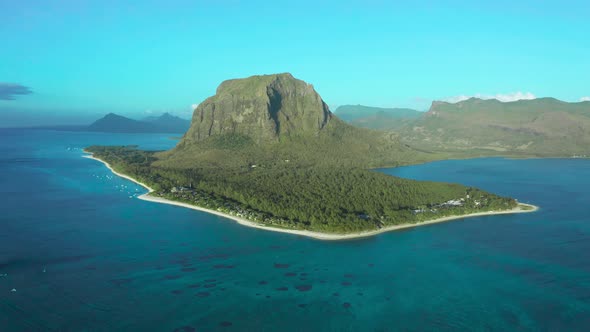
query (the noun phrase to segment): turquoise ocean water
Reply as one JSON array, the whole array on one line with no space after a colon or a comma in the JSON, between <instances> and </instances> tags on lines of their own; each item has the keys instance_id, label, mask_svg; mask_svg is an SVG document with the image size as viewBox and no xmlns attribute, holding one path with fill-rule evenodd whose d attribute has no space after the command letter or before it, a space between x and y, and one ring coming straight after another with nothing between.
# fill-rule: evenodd
<instances>
[{"instance_id":1,"label":"turquoise ocean water","mask_svg":"<svg viewBox=\"0 0 590 332\"><path fill-rule=\"evenodd\" d=\"M146 191L137 185L112 175L103 164L81 157L83 147L94 144L136 144L145 149L168 149L176 143L166 135L128 135L1 129L0 142L0 331L435 331L586 331L590 328L590 161L561 159L511 160L498 158L440 162L380 171L402 177L453 182L471 185L541 206L537 213L474 218L388 233L370 238L340 242L329 242L242 227L230 220L187 209L137 200L135 196Z\"/></svg>"}]
</instances>

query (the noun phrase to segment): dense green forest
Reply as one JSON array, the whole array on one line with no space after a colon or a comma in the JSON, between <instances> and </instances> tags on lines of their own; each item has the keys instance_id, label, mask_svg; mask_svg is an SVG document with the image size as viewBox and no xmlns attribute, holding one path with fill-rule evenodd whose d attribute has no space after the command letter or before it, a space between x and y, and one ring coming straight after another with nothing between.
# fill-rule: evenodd
<instances>
[{"instance_id":1,"label":"dense green forest","mask_svg":"<svg viewBox=\"0 0 590 332\"><path fill-rule=\"evenodd\" d=\"M155 190L154 195L185 202L239 216L271 226L337 233L372 230L387 226L405 223L415 223L439 217L494 210L505 210L516 206L516 201L462 185L408 180L390 176L377 172L352 166L339 166L335 162L313 165L280 157L262 164L256 164L239 157L233 162L213 164L206 158L202 163L195 159L191 167L173 167L173 163L159 161L160 153L138 150L133 146L111 147L94 146L85 149L96 157L108 162L115 170L133 177L147 184ZM209 144L221 144L227 148L248 146L247 141L229 139L229 141L213 142ZM205 151L212 151L209 145ZM219 147L218 153L225 151Z\"/></svg>"}]
</instances>

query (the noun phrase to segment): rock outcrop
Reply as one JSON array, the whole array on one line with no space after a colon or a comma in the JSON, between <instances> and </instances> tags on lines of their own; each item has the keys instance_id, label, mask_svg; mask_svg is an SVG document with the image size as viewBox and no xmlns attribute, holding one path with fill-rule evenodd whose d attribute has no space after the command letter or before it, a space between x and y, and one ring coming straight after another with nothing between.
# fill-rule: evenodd
<instances>
[{"instance_id":1,"label":"rock outcrop","mask_svg":"<svg viewBox=\"0 0 590 332\"><path fill-rule=\"evenodd\" d=\"M313 136L318 134L328 123L332 118L332 113L311 84L294 78L290 73L254 76L243 79L237 79L225 81L218 87L215 95L202 102L194 111L191 126L183 139L183 143L195 142L201 141L211 136L221 134L236 134L249 136L256 142L274 141L295 136Z\"/></svg>"}]
</instances>

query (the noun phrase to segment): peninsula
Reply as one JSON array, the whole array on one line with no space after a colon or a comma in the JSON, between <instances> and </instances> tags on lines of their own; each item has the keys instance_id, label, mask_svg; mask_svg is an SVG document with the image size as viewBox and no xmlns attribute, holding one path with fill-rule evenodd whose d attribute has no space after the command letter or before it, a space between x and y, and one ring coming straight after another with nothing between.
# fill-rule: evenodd
<instances>
[{"instance_id":1,"label":"peninsula","mask_svg":"<svg viewBox=\"0 0 590 332\"><path fill-rule=\"evenodd\" d=\"M248 226L329 240L363 237L397 229L474 216L535 211L536 207L519 203L515 199L499 196L475 188L454 184L408 180L390 176L374 171L369 168L403 165L439 159L440 155L417 150L399 141L397 136L372 130L352 127L334 115L311 85L286 74L276 74L226 81L219 86L215 95L202 102L195 110L190 128L175 148L164 152L144 151L128 146L111 147L93 146L85 150L115 172L146 187L149 191L142 199L196 209L230 218Z\"/></svg>"}]
</instances>

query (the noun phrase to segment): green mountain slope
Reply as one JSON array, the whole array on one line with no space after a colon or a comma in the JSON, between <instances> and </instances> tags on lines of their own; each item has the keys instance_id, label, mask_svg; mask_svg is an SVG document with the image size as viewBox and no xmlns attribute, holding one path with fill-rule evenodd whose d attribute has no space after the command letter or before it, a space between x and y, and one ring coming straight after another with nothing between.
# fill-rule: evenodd
<instances>
[{"instance_id":1,"label":"green mountain slope","mask_svg":"<svg viewBox=\"0 0 590 332\"><path fill-rule=\"evenodd\" d=\"M393 129L398 129L406 125L412 120L420 118L425 113L407 108L386 108L372 107L360 105L342 105L335 110L335 114L340 118L348 123L358 127L382 130Z\"/></svg>"},{"instance_id":2,"label":"green mountain slope","mask_svg":"<svg viewBox=\"0 0 590 332\"><path fill-rule=\"evenodd\" d=\"M399 130L401 136L406 143L416 147L429 150L459 153L518 155L527 156L557 156L590 155L590 102L569 103L550 98L544 98L504 103L496 100L484 100L473 98L459 103L434 102L429 111L421 118Z\"/></svg>"},{"instance_id":3,"label":"green mountain slope","mask_svg":"<svg viewBox=\"0 0 590 332\"><path fill-rule=\"evenodd\" d=\"M192 167L196 164L207 166L241 167L253 164L274 164L280 159L304 165L328 165L366 167L393 166L431 160L438 156L418 151L401 143L395 134L353 127L332 114L313 86L286 74L276 75L255 76L245 79L225 81L218 88L215 96L210 97L198 106L194 113L191 127L176 148L168 153L160 155L159 166Z\"/></svg>"}]
</instances>

